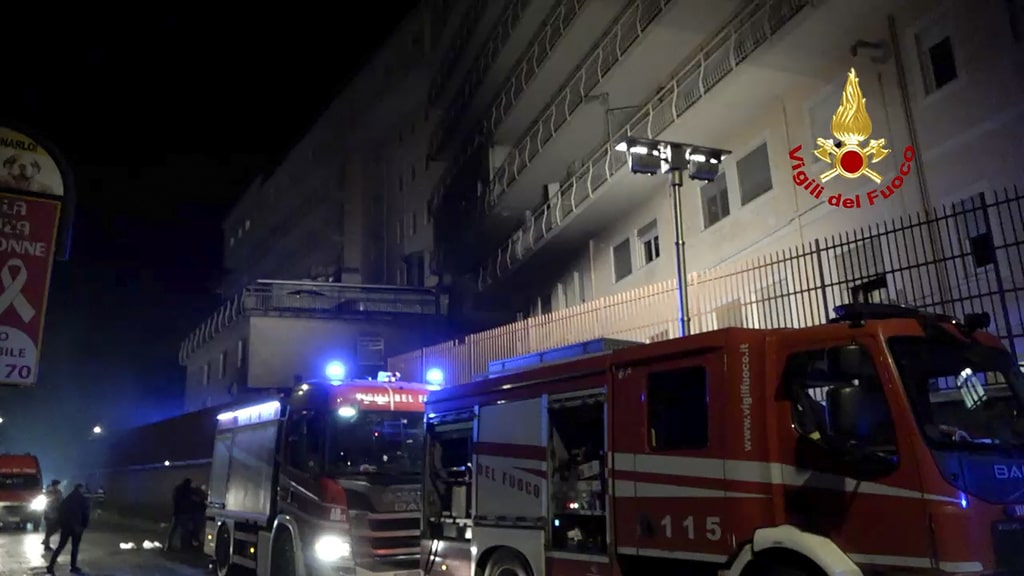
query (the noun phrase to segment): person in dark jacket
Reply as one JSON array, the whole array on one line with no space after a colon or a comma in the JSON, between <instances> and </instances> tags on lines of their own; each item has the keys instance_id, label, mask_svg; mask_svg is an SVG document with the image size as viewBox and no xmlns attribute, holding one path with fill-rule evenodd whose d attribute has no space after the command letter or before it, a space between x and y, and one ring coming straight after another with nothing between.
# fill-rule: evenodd
<instances>
[{"instance_id":1,"label":"person in dark jacket","mask_svg":"<svg viewBox=\"0 0 1024 576\"><path fill-rule=\"evenodd\" d=\"M45 525L45 533L43 543L45 552L53 552L51 542L53 535L57 534L59 530L58 512L59 506L63 499L63 495L60 489L61 480L53 479L46 490L45 494L47 501L43 514Z\"/></svg>"},{"instance_id":2,"label":"person in dark jacket","mask_svg":"<svg viewBox=\"0 0 1024 576\"><path fill-rule=\"evenodd\" d=\"M193 488L193 514L191 538L191 543L193 547L197 547L202 546L202 541L206 526L206 515L208 495L206 486L204 485L197 488Z\"/></svg>"},{"instance_id":3,"label":"person in dark jacket","mask_svg":"<svg viewBox=\"0 0 1024 576\"><path fill-rule=\"evenodd\" d=\"M58 509L58 523L60 527L60 537L58 545L52 554L46 572L48 574L55 574L54 569L57 560L69 541L71 542L71 572L76 574L83 573L77 562L82 537L89 524L90 514L88 500L82 492L83 484L76 484L74 488L61 502Z\"/></svg>"},{"instance_id":4,"label":"person in dark jacket","mask_svg":"<svg viewBox=\"0 0 1024 576\"><path fill-rule=\"evenodd\" d=\"M192 524L194 516L194 503L192 482L191 478L186 478L174 488L172 500L173 510L173 519L165 549L169 551L181 547L183 535L192 535Z\"/></svg>"}]
</instances>

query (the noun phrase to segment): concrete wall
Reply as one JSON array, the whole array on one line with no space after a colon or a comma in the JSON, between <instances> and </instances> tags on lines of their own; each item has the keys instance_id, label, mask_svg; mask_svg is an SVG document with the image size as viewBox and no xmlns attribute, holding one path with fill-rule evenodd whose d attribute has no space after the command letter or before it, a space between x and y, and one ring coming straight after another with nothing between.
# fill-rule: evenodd
<instances>
[{"instance_id":1,"label":"concrete wall","mask_svg":"<svg viewBox=\"0 0 1024 576\"><path fill-rule=\"evenodd\" d=\"M957 200L986 189L1024 183L1024 173L1014 151L1024 146L1024 105L1017 96L1024 90L1024 42L1013 39L1005 1L985 0L968 4L948 0L941 2L900 2L892 4L907 78L909 99L919 141L913 172L897 196L860 210L839 210L813 198L793 183L788 150L802 143L804 158L813 158L814 138L827 135L850 65L856 65L876 135L886 137L892 154L873 168L884 174L895 174L902 148L912 142L900 96L894 58L880 65L861 58L835 57L817 61L812 54L799 54L769 45L742 65L677 122L689 141L708 142L734 152L723 164L731 215L710 226L705 225L699 185L688 181L682 192L688 270L692 272L774 251L920 209L927 199L919 191L918 176L923 173L931 206ZM640 184L619 178L605 186L624 188L641 198L635 209L621 217L583 245L574 264L564 271L562 285L538 286L538 297L562 293L574 272L591 277L592 289L587 298L606 296L674 277L672 214L666 182L657 177ZM916 38L923 37L950 35L959 78L928 95ZM741 205L735 163L765 141L768 145L773 189L745 205ZM657 219L662 257L643 268L638 267L637 228ZM841 54L852 39L823 33L829 26L812 10L807 20L792 24L796 36L817 28L823 42L833 42L822 53ZM857 16L859 36L871 40L888 39L887 14L864 11ZM626 279L614 282L611 248L628 237L632 241L634 270ZM852 182L837 178L828 184L849 195L876 187L870 181ZM816 175L828 167L814 159L808 169ZM728 101L739 120L730 121L722 103ZM558 296L551 298L555 309L566 306Z\"/></svg>"},{"instance_id":2,"label":"concrete wall","mask_svg":"<svg viewBox=\"0 0 1024 576\"><path fill-rule=\"evenodd\" d=\"M107 436L90 442L91 459L82 466L88 472L84 475L91 488L102 487L105 491L104 510L139 519L165 521L171 516L172 488L186 477L191 477L196 485L207 483L218 409L207 409L189 413L145 426L130 429L109 431Z\"/></svg>"},{"instance_id":3,"label":"concrete wall","mask_svg":"<svg viewBox=\"0 0 1024 576\"><path fill-rule=\"evenodd\" d=\"M346 364L350 377L366 376L386 369L386 358L439 341L448 335L442 329L443 317L435 316L359 320L269 316L241 318L186 359L186 410L195 410L228 402L243 396L249 391L291 385L296 373L307 379L322 378L327 362L338 360ZM361 337L381 338L384 346L383 360L380 365L359 367L356 357L357 348ZM225 370L223 377L219 371L223 353ZM208 371L209 379L203 379Z\"/></svg>"}]
</instances>

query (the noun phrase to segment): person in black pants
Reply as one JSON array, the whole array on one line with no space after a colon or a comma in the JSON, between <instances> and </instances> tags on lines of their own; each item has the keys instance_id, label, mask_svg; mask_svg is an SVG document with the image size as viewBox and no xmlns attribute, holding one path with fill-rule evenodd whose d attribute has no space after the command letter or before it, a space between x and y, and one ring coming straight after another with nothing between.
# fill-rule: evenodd
<instances>
[{"instance_id":1,"label":"person in black pants","mask_svg":"<svg viewBox=\"0 0 1024 576\"><path fill-rule=\"evenodd\" d=\"M63 495L60 489L61 480L53 479L46 491L47 502L44 510L45 532L43 543L45 552L52 552L54 548L50 545L53 535L58 533L59 529L58 514L58 507L63 499Z\"/></svg>"},{"instance_id":2,"label":"person in black pants","mask_svg":"<svg viewBox=\"0 0 1024 576\"><path fill-rule=\"evenodd\" d=\"M57 560L70 540L71 546L71 572L76 574L83 573L77 562L82 536L89 523L89 502L82 492L83 484L76 484L74 488L60 504L58 510L58 521L60 528L60 536L58 545L53 552L46 570L46 574L55 574L54 568Z\"/></svg>"}]
</instances>

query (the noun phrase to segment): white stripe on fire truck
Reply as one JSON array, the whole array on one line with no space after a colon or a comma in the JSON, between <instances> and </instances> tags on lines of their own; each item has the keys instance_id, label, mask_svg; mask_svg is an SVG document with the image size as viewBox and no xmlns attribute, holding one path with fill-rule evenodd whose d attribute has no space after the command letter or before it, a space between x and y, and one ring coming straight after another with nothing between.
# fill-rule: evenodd
<instances>
[{"instance_id":1,"label":"white stripe on fire truck","mask_svg":"<svg viewBox=\"0 0 1024 576\"><path fill-rule=\"evenodd\" d=\"M750 493L726 491L713 489L661 484L649 482L639 482L628 480L614 479L615 496L647 498L677 498L681 497L702 498L770 498L769 494Z\"/></svg>"},{"instance_id":2,"label":"white stripe on fire truck","mask_svg":"<svg viewBox=\"0 0 1024 576\"><path fill-rule=\"evenodd\" d=\"M670 558L718 563L724 564L729 561L729 556L697 552L668 550L645 548L617 547L620 554ZM893 566L912 568L931 568L933 564L931 558L904 556L881 555L852 553L847 555L852 561L858 564ZM940 561L938 565L939 569L945 572L955 573L976 572L983 570L981 562L948 562Z\"/></svg>"},{"instance_id":3,"label":"white stripe on fire truck","mask_svg":"<svg viewBox=\"0 0 1024 576\"><path fill-rule=\"evenodd\" d=\"M787 464L765 462L627 453L615 453L613 460L614 469L624 471L739 481L753 483L778 484L792 486L833 488L841 480L846 491L889 496L960 503L959 497L928 494L873 482L859 481L841 476L803 470Z\"/></svg>"}]
</instances>

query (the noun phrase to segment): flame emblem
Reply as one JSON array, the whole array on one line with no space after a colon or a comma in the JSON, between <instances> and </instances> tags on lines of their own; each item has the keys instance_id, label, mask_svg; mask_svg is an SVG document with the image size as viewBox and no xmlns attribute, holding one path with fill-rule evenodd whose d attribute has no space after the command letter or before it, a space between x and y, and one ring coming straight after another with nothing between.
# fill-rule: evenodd
<instances>
[{"instance_id":1,"label":"flame emblem","mask_svg":"<svg viewBox=\"0 0 1024 576\"><path fill-rule=\"evenodd\" d=\"M819 177L823 183L838 175L851 179L865 175L877 184L881 182L882 177L868 166L886 157L891 151L885 148L885 138L870 140L866 148L859 145L871 135L872 123L866 109L866 98L862 96L856 71L852 67L848 74L840 105L832 117L831 128L832 133L842 146L823 138L817 138L816 142L819 147L813 154L824 161L830 163L834 166Z\"/></svg>"}]
</instances>

